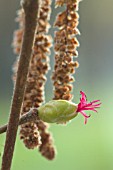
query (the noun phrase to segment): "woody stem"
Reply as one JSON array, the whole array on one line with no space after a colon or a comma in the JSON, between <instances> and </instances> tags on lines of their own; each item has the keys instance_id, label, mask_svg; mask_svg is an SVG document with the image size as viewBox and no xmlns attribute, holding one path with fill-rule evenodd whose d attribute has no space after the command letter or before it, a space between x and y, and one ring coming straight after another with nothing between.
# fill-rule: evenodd
<instances>
[{"instance_id":1,"label":"woody stem","mask_svg":"<svg viewBox=\"0 0 113 170\"><path fill-rule=\"evenodd\" d=\"M36 22L39 4L39 0L21 0L22 4L25 14L25 30L24 32L22 46L20 54L20 59L17 73L17 77L15 87L12 101L10 114L9 121L7 128L6 138L3 156L2 159L2 163L1 170L10 170L12 161L15 144L19 120L21 109L22 104L24 95L25 88L27 77L32 50L33 43L35 31L37 22Z\"/></svg>"},{"instance_id":2,"label":"woody stem","mask_svg":"<svg viewBox=\"0 0 113 170\"><path fill-rule=\"evenodd\" d=\"M19 125L20 125L30 122L34 122L38 120L39 120L38 115L38 110L37 109L33 109L31 110L27 113L21 116L19 120ZM0 127L0 134L5 133L7 130L8 124L6 124Z\"/></svg>"}]
</instances>

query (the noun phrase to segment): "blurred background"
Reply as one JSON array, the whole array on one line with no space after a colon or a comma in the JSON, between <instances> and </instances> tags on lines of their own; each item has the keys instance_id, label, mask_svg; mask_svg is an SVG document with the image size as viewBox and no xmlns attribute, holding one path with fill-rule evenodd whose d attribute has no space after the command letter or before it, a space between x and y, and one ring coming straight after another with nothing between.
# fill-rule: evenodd
<instances>
[{"instance_id":1,"label":"blurred background","mask_svg":"<svg viewBox=\"0 0 113 170\"><path fill-rule=\"evenodd\" d=\"M93 112L91 117L88 121L87 125L84 125L84 118L80 115L66 126L56 125L52 125L50 129L54 137L54 142L57 148L57 155L55 161L48 161L43 158L37 150L27 150L19 139L19 135L17 138L15 152L14 154L12 170L40 170L70 170L113 170L113 98L113 25L113 1L109 0L97 1L85 0L80 3L79 15L80 13L80 21L79 28L81 35L77 37L81 45L78 49L79 55L78 59L80 66L77 70L75 75L74 92L73 90L74 97L73 101L78 103L80 98L79 91L82 90L86 93L89 100L100 99L102 103L102 105L97 114ZM20 2L17 0L12 0L8 1L0 0L0 125L4 124L8 119L10 106L13 90L13 84L11 79L12 71L12 65L17 57L13 53L11 45L13 37L13 31L18 28L18 24L14 21L16 16L16 12L20 7ZM52 100L52 92L51 94L52 84L50 80L51 71L49 71L48 78L46 85L46 101ZM1 162L5 139L5 135L0 135L0 162ZM62 8L54 9L54 2L53 0L52 9L51 25L53 23L56 15ZM52 66L54 54L52 49L51 62L51 68ZM51 28L49 33L53 35L53 29Z\"/></svg>"}]
</instances>

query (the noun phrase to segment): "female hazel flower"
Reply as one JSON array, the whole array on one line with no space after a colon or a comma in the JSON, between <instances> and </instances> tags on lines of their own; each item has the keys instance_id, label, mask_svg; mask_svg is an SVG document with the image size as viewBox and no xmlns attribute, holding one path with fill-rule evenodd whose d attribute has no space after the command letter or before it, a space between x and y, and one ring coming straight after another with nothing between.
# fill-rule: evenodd
<instances>
[{"instance_id":1,"label":"female hazel flower","mask_svg":"<svg viewBox=\"0 0 113 170\"><path fill-rule=\"evenodd\" d=\"M76 112L80 112L85 118L85 125L87 123L87 119L92 115L87 115L85 112L85 110L91 110L95 112L97 112L96 108L99 108L101 104L102 103L97 103L101 101L99 100L95 100L91 102L88 103L87 100L85 93L82 91L80 91L81 96L80 100L80 104L79 102L77 110Z\"/></svg>"},{"instance_id":2,"label":"female hazel flower","mask_svg":"<svg viewBox=\"0 0 113 170\"><path fill-rule=\"evenodd\" d=\"M38 114L39 118L45 122L52 123L65 123L70 120L77 116L79 112L80 113L85 117L85 124L87 123L87 119L91 116L85 113L85 110L91 110L95 112L97 112L97 110L96 109L100 107L101 103L100 104L100 100L95 100L91 102L88 103L86 97L85 93L82 91L80 91L81 96L79 105L66 100L53 100L49 102L44 105L39 107L38 112Z\"/></svg>"}]
</instances>

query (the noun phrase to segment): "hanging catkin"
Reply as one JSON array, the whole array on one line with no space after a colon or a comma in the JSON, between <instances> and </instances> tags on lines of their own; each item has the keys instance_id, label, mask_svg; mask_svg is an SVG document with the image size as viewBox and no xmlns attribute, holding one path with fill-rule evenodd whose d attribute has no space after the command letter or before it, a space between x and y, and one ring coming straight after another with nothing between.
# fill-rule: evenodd
<instances>
[{"instance_id":1,"label":"hanging catkin","mask_svg":"<svg viewBox=\"0 0 113 170\"><path fill-rule=\"evenodd\" d=\"M56 18L54 25L59 28L58 29L55 33L54 41L55 59L55 64L53 73L52 77L54 88L54 99L61 99L70 100L72 99L72 95L71 92L73 87L72 82L74 81L74 77L72 76L75 72L75 68L79 67L78 66L78 62L73 58L77 57L78 54L76 49L79 45L79 44L75 36L75 35L79 34L78 28L77 30L79 16L77 12L79 3L79 0L56 0L56 7L65 5L66 6L66 10L65 11L58 14Z\"/></svg>"},{"instance_id":2,"label":"hanging catkin","mask_svg":"<svg viewBox=\"0 0 113 170\"><path fill-rule=\"evenodd\" d=\"M48 71L49 67L49 60L48 56L50 53L50 48L52 44L51 41L51 37L47 35L50 26L48 22L48 21L50 17L51 7L50 9L51 1L49 0L44 0L41 5L40 11L37 20L37 28L35 37L34 44L29 71L28 77L27 80L26 88L23 105L21 114L25 114L28 111L33 107L39 107L44 101L44 87L46 80L46 76L45 76ZM40 122L36 123L38 122L27 123L21 126L20 135L20 137L23 141L26 147L30 149L34 149L35 147L40 146L39 150L42 154L44 156L49 159L53 159L55 155L55 152L54 147L52 143L52 139L51 134L47 131L48 127L44 122L40 121ZM24 15L21 10L18 17L19 25L20 29L19 30L15 32L14 41L14 45L16 53L20 54L19 53L21 46L22 39L22 35L24 31ZM17 62L14 66L18 66ZM14 71L16 71L16 67L14 67Z\"/></svg>"}]
</instances>

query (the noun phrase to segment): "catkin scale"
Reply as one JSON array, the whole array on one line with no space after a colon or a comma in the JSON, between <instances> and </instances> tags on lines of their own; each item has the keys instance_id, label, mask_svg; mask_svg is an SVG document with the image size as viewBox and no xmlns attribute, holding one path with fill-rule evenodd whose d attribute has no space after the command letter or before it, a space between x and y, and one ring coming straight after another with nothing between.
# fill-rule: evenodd
<instances>
[{"instance_id":1,"label":"catkin scale","mask_svg":"<svg viewBox=\"0 0 113 170\"><path fill-rule=\"evenodd\" d=\"M49 102L44 105L39 107L38 110L38 114L39 118L45 122L52 123L65 123L70 120L77 116L78 113L76 112L77 110L77 105L69 101L63 100L53 100Z\"/></svg>"}]
</instances>

